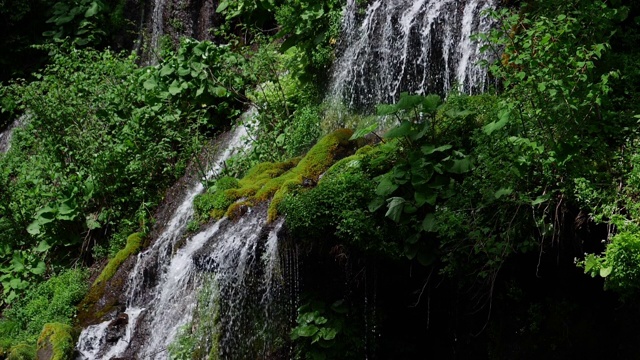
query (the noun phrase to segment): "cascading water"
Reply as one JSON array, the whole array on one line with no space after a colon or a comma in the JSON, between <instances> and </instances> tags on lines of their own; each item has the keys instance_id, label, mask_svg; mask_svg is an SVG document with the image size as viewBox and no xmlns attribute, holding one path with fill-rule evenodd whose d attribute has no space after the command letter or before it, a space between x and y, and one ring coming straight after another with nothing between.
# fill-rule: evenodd
<instances>
[{"instance_id":1,"label":"cascading water","mask_svg":"<svg viewBox=\"0 0 640 360\"><path fill-rule=\"evenodd\" d=\"M186 195L162 233L149 249L140 254L129 278L126 312L118 316L127 319L126 328L116 340L111 329L117 319L90 326L82 331L78 345L79 359L109 359L123 356L141 359L164 359L168 357L167 349L185 325L190 323L199 300L199 292L211 281L216 290L209 301L215 302L220 309L217 351L225 358L249 358L269 352L267 337L286 330L276 328L281 324L287 324L292 312L289 297L283 277L286 271L280 260L278 233L282 226L282 222L266 227L266 209L249 209L238 221L220 220L191 237L178 249L185 232L187 223L193 213L193 199L205 189L199 182ZM246 132L237 129L225 150L217 159L219 163L230 156ZM286 320L278 324L277 318ZM219 165L213 171L220 170Z\"/></svg>"},{"instance_id":2,"label":"cascading water","mask_svg":"<svg viewBox=\"0 0 640 360\"><path fill-rule=\"evenodd\" d=\"M370 3L362 16L357 0L348 0L343 25L341 53L334 65L329 93L331 100L345 103L349 108L367 109L377 104L396 102L401 91L420 94L435 93L446 94L457 86L460 91L467 93L476 93L485 90L489 83L487 72L477 64L485 56L480 52L481 43L471 40L471 35L488 31L494 24L492 19L482 15L485 10L495 8L497 0L376 0Z\"/></svg>"},{"instance_id":3,"label":"cascading water","mask_svg":"<svg viewBox=\"0 0 640 360\"><path fill-rule=\"evenodd\" d=\"M226 359L290 358L293 350L286 345L288 332L299 305L300 267L297 248L280 237L283 220L266 226L266 210L262 205L248 210L237 220L222 219L185 239L187 223L193 216L193 199L205 189L198 182L188 191L161 233L147 250L139 254L128 281L126 310L116 317L84 329L77 346L79 358L84 360L121 358L167 359L169 346L184 332L198 337L205 352ZM373 0L361 14L356 0L348 0L343 21L344 34L339 57L334 66L330 89L332 97L352 108L369 108L375 104L394 102L402 91L417 93L446 93L456 86L465 93L482 91L489 82L486 72L476 64L482 57L479 44L470 39L471 34L488 30L493 25L490 19L480 15L483 10L495 7L498 0ZM372 298L365 292L364 308L366 353L373 352L377 331L374 323L369 324L366 319L376 317L376 290L374 274ZM153 0L150 43L155 47L163 31L165 0ZM230 156L241 141L243 130L236 130L225 150L216 160L219 164ZM205 325L200 317L209 317L214 319Z\"/></svg>"}]
</instances>

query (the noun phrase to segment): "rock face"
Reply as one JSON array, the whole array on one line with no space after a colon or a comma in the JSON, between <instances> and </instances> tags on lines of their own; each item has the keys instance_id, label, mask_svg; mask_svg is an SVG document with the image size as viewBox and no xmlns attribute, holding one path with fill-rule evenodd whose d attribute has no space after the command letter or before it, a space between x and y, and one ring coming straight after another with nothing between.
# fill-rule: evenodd
<instances>
[{"instance_id":1,"label":"rock face","mask_svg":"<svg viewBox=\"0 0 640 360\"><path fill-rule=\"evenodd\" d=\"M129 316L125 313L120 313L108 326L106 332L106 341L110 343L115 343L121 338L125 335L127 326L129 321Z\"/></svg>"}]
</instances>

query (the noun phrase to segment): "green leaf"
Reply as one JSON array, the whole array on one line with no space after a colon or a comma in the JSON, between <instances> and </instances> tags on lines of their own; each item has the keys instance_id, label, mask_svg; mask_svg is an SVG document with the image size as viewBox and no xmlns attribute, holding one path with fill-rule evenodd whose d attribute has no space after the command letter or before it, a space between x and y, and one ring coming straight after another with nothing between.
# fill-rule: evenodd
<instances>
[{"instance_id":1,"label":"green leaf","mask_svg":"<svg viewBox=\"0 0 640 360\"><path fill-rule=\"evenodd\" d=\"M376 189L376 195L386 197L392 194L399 186L392 181L392 173L387 173L381 177L380 183L378 185Z\"/></svg>"},{"instance_id":2,"label":"green leaf","mask_svg":"<svg viewBox=\"0 0 640 360\"><path fill-rule=\"evenodd\" d=\"M380 104L376 106L376 114L379 116L385 116L393 114L397 112L398 110L395 105L384 104Z\"/></svg>"},{"instance_id":3,"label":"green leaf","mask_svg":"<svg viewBox=\"0 0 640 360\"><path fill-rule=\"evenodd\" d=\"M431 94L425 97L423 103L423 109L428 113L434 113L438 108L442 101L439 95Z\"/></svg>"},{"instance_id":4,"label":"green leaf","mask_svg":"<svg viewBox=\"0 0 640 360\"><path fill-rule=\"evenodd\" d=\"M168 64L167 64L163 66L160 72L160 76L166 76L174 73L175 69L174 71L173 67Z\"/></svg>"},{"instance_id":5,"label":"green leaf","mask_svg":"<svg viewBox=\"0 0 640 360\"><path fill-rule=\"evenodd\" d=\"M407 136L411 133L412 123L406 120L405 120L398 126L390 130L386 133L384 137L388 139Z\"/></svg>"},{"instance_id":6,"label":"green leaf","mask_svg":"<svg viewBox=\"0 0 640 360\"><path fill-rule=\"evenodd\" d=\"M538 205L547 201L550 199L551 195L550 193L547 194L539 196L534 200L532 201L531 205L534 206Z\"/></svg>"},{"instance_id":7,"label":"green leaf","mask_svg":"<svg viewBox=\"0 0 640 360\"><path fill-rule=\"evenodd\" d=\"M171 95L175 95L179 94L182 90L182 86L181 88L177 81L174 81L169 87L168 90Z\"/></svg>"},{"instance_id":8,"label":"green leaf","mask_svg":"<svg viewBox=\"0 0 640 360\"><path fill-rule=\"evenodd\" d=\"M84 15L85 18L93 17L94 16L98 13L99 9L99 4L95 1L94 0L91 4L91 5L86 11Z\"/></svg>"},{"instance_id":9,"label":"green leaf","mask_svg":"<svg viewBox=\"0 0 640 360\"><path fill-rule=\"evenodd\" d=\"M226 10L229 5L229 2L227 1L221 1L218 6L216 10L216 13L220 13Z\"/></svg>"},{"instance_id":10,"label":"green leaf","mask_svg":"<svg viewBox=\"0 0 640 360\"><path fill-rule=\"evenodd\" d=\"M508 110L503 110L499 112L498 116L498 120L490 123L484 126L483 130L487 135L491 135L493 132L502 128L508 123L510 114Z\"/></svg>"},{"instance_id":11,"label":"green leaf","mask_svg":"<svg viewBox=\"0 0 640 360\"><path fill-rule=\"evenodd\" d=\"M309 324L305 325L299 326L293 329L292 333L298 336L299 337L310 337L314 335L319 331L318 327L312 324Z\"/></svg>"},{"instance_id":12,"label":"green leaf","mask_svg":"<svg viewBox=\"0 0 640 360\"><path fill-rule=\"evenodd\" d=\"M395 222L399 222L403 212L405 202L407 201L401 197L393 197L387 200L388 205L388 209L385 215Z\"/></svg>"},{"instance_id":13,"label":"green leaf","mask_svg":"<svg viewBox=\"0 0 640 360\"><path fill-rule=\"evenodd\" d=\"M416 205L420 207L426 203L427 204L434 206L436 202L437 198L437 192L434 191L430 189L425 190L427 191L415 191L414 196L415 202L416 200Z\"/></svg>"},{"instance_id":14,"label":"green leaf","mask_svg":"<svg viewBox=\"0 0 640 360\"><path fill-rule=\"evenodd\" d=\"M51 244L50 246L45 240L43 240L39 242L38 246L34 248L34 251L38 252L42 252L46 251L51 248Z\"/></svg>"},{"instance_id":15,"label":"green leaf","mask_svg":"<svg viewBox=\"0 0 640 360\"><path fill-rule=\"evenodd\" d=\"M432 213L428 213L425 217L422 223L422 229L426 232L431 232L434 230L436 222L435 221L435 215Z\"/></svg>"},{"instance_id":16,"label":"green leaf","mask_svg":"<svg viewBox=\"0 0 640 360\"><path fill-rule=\"evenodd\" d=\"M402 92L400 96L399 100L395 107L399 110L410 110L414 108L425 101L426 101L424 97L420 95L410 95L406 92Z\"/></svg>"},{"instance_id":17,"label":"green leaf","mask_svg":"<svg viewBox=\"0 0 640 360\"><path fill-rule=\"evenodd\" d=\"M43 275L46 271L46 266L45 262L41 261L40 261L37 266L30 269L31 273L32 273L36 275Z\"/></svg>"},{"instance_id":18,"label":"green leaf","mask_svg":"<svg viewBox=\"0 0 640 360\"><path fill-rule=\"evenodd\" d=\"M355 140L361 138L374 131L377 129L378 125L379 124L375 123L369 126L355 131L349 140Z\"/></svg>"},{"instance_id":19,"label":"green leaf","mask_svg":"<svg viewBox=\"0 0 640 360\"><path fill-rule=\"evenodd\" d=\"M227 95L227 91L226 88L219 86L212 88L211 91L212 95L218 96L219 97L223 97Z\"/></svg>"},{"instance_id":20,"label":"green leaf","mask_svg":"<svg viewBox=\"0 0 640 360\"><path fill-rule=\"evenodd\" d=\"M599 273L601 277L605 278L611 274L613 269L610 265L609 267L604 267L600 268L600 272Z\"/></svg>"},{"instance_id":21,"label":"green leaf","mask_svg":"<svg viewBox=\"0 0 640 360\"><path fill-rule=\"evenodd\" d=\"M500 189L494 193L495 200L496 199L498 199L503 196L510 195L513 191L513 189L509 188L502 188Z\"/></svg>"},{"instance_id":22,"label":"green leaf","mask_svg":"<svg viewBox=\"0 0 640 360\"><path fill-rule=\"evenodd\" d=\"M32 235L34 236L40 234L40 225L38 221L33 221L32 223L27 226L27 232Z\"/></svg>"},{"instance_id":23,"label":"green leaf","mask_svg":"<svg viewBox=\"0 0 640 360\"><path fill-rule=\"evenodd\" d=\"M384 205L385 203L385 199L382 197L376 197L368 204L368 208L370 212L374 212Z\"/></svg>"},{"instance_id":24,"label":"green leaf","mask_svg":"<svg viewBox=\"0 0 640 360\"><path fill-rule=\"evenodd\" d=\"M157 83L154 78L149 78L143 83L143 87L147 90L152 90L156 88L157 87Z\"/></svg>"},{"instance_id":25,"label":"green leaf","mask_svg":"<svg viewBox=\"0 0 640 360\"><path fill-rule=\"evenodd\" d=\"M465 158L461 159L453 160L453 163L447 170L452 173L459 174L465 173L471 170L472 166L472 161L468 158Z\"/></svg>"},{"instance_id":26,"label":"green leaf","mask_svg":"<svg viewBox=\"0 0 640 360\"><path fill-rule=\"evenodd\" d=\"M421 148L422 153L425 155L429 155L434 153L435 152L442 152L450 149L453 147L450 145L444 145L437 147L433 145L423 145Z\"/></svg>"}]
</instances>

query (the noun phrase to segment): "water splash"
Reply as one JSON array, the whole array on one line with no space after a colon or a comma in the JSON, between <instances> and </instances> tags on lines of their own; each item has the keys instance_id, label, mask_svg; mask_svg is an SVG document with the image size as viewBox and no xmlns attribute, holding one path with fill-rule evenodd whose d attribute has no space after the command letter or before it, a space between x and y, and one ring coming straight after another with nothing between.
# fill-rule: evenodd
<instances>
[{"instance_id":1,"label":"water splash","mask_svg":"<svg viewBox=\"0 0 640 360\"><path fill-rule=\"evenodd\" d=\"M348 0L343 21L343 41L340 46L341 54L334 64L329 93L331 99L344 102L349 108L367 109L379 103L391 103L397 100L400 93L405 91L420 94L435 93L446 94L456 87L466 93L477 93L487 89L489 81L486 71L477 64L485 57L480 50L481 44L471 40L471 34L488 31L494 24L492 20L482 15L484 10L496 7L496 0L374 0L366 9L361 21L357 21L359 8L356 0Z\"/></svg>"}]
</instances>

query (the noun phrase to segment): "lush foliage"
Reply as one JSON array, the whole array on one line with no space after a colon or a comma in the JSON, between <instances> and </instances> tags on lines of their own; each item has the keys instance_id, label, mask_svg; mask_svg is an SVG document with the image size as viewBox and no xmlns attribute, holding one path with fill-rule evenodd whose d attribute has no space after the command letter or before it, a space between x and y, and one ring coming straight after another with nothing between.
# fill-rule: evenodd
<instances>
[{"instance_id":1,"label":"lush foliage","mask_svg":"<svg viewBox=\"0 0 640 360\"><path fill-rule=\"evenodd\" d=\"M3 318L0 322L0 345L6 354L12 346L24 342L34 346L45 324L54 322L63 324L71 325L77 310L75 306L85 294L87 290L87 273L82 270L68 270L39 284L29 291L27 296L3 311Z\"/></svg>"},{"instance_id":2,"label":"lush foliage","mask_svg":"<svg viewBox=\"0 0 640 360\"><path fill-rule=\"evenodd\" d=\"M342 300L335 302L329 306L322 302L315 300L303 304L298 310L297 324L291 331L291 338L297 345L296 359L322 360L338 358L345 359L355 359L362 350L356 336L350 328L348 320L348 309Z\"/></svg>"}]
</instances>

